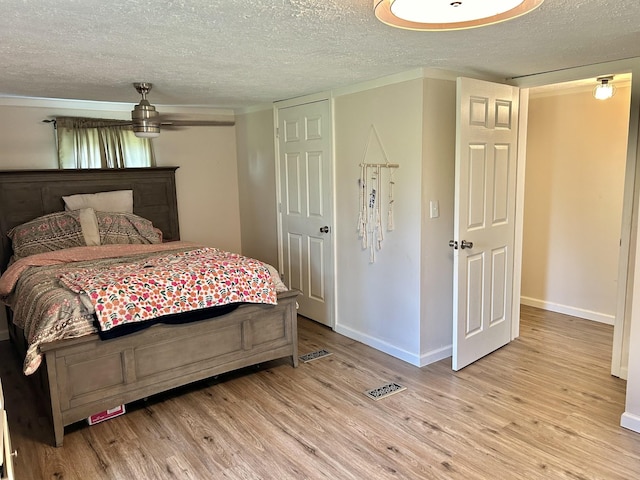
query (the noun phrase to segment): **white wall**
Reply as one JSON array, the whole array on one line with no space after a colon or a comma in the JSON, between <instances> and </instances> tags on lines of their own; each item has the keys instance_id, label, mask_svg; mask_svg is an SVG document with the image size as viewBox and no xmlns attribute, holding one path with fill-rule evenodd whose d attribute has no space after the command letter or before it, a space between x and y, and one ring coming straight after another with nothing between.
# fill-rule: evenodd
<instances>
[{"instance_id":1,"label":"white wall","mask_svg":"<svg viewBox=\"0 0 640 480\"><path fill-rule=\"evenodd\" d=\"M337 312L335 329L340 333L415 364L420 362L420 241L422 210L421 193L422 163L422 103L423 85L422 78L336 97L334 105L335 126L335 206ZM358 211L360 162L374 163L385 162L384 156L376 141L371 141L366 158L364 156L372 125L376 128L389 162L401 165L394 174L394 194L395 230L385 233L382 249L376 253L376 263L369 263L369 252L362 249L356 230Z\"/></svg>"},{"instance_id":2,"label":"white wall","mask_svg":"<svg viewBox=\"0 0 640 480\"><path fill-rule=\"evenodd\" d=\"M422 165L422 201L421 264L421 325L420 329L421 347L421 366L451 356L453 310L453 251L448 245L449 240L453 238L454 218L455 161L456 105L456 82L451 80L439 80L426 78L424 82ZM439 206L439 215L436 219L430 216L430 201L437 201Z\"/></svg>"},{"instance_id":3,"label":"white wall","mask_svg":"<svg viewBox=\"0 0 640 480\"><path fill-rule=\"evenodd\" d=\"M630 99L630 89L622 86L611 100L603 101L594 100L590 89L559 91L538 96L532 93L529 104L522 276L522 303L612 324L616 313L618 267Z\"/></svg>"},{"instance_id":4,"label":"white wall","mask_svg":"<svg viewBox=\"0 0 640 480\"><path fill-rule=\"evenodd\" d=\"M194 127L178 131L164 131L154 142L155 150L158 164L164 166L179 166L176 176L181 238L237 252L241 250L237 176L235 127ZM43 119L56 115L101 117L106 118L129 118L131 105L45 100L12 99L0 98L0 169L42 169L57 168L57 155L52 124L41 123ZM0 308L0 339L7 338L6 321L4 317L4 308ZM230 111L198 110L199 114L205 113L228 116ZM183 114L189 114L190 109L182 109Z\"/></svg>"},{"instance_id":5,"label":"white wall","mask_svg":"<svg viewBox=\"0 0 640 480\"><path fill-rule=\"evenodd\" d=\"M236 115L237 150L242 248L242 254L278 266L277 220L274 127L273 109L271 107Z\"/></svg>"}]
</instances>

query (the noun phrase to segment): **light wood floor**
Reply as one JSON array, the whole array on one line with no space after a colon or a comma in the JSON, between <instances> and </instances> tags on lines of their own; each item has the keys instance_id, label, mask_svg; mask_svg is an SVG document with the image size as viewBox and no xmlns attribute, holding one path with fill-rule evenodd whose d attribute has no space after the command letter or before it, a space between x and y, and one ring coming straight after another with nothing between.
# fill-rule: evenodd
<instances>
[{"instance_id":1,"label":"light wood floor","mask_svg":"<svg viewBox=\"0 0 640 480\"><path fill-rule=\"evenodd\" d=\"M301 479L627 479L640 478L640 435L618 426L624 409L625 381L609 376L612 327L524 306L520 339L457 373L451 371L449 359L420 369L341 336L302 317L299 322L301 354L326 347L333 355L295 368L286 362L273 362L261 368L219 378L128 406L128 414L91 427L82 423L67 428L63 448L51 447L52 435L44 413L36 413L21 373L7 342L0 343L0 367L14 448L18 450L15 466L17 479ZM403 384L407 390L377 402L366 398L362 392L391 381Z\"/></svg>"}]
</instances>

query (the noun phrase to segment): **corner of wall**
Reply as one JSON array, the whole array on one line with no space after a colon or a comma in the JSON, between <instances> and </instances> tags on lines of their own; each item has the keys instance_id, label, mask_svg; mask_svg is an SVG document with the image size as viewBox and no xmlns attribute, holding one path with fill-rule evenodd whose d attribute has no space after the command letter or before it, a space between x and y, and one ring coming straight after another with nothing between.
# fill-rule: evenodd
<instances>
[{"instance_id":1,"label":"corner of wall","mask_svg":"<svg viewBox=\"0 0 640 480\"><path fill-rule=\"evenodd\" d=\"M236 149L237 153L237 169L239 188L240 229L241 233L241 250L243 255L249 256L278 267L278 256L276 186L273 108L262 108L244 112L236 117L237 123Z\"/></svg>"},{"instance_id":2,"label":"corner of wall","mask_svg":"<svg viewBox=\"0 0 640 480\"><path fill-rule=\"evenodd\" d=\"M420 349L422 366L442 359L451 355L453 300L453 256L448 243L453 234L455 178L456 91L456 80L425 78L423 82L423 135L422 158L421 275L421 296ZM437 204L437 214L431 214L431 203Z\"/></svg>"}]
</instances>

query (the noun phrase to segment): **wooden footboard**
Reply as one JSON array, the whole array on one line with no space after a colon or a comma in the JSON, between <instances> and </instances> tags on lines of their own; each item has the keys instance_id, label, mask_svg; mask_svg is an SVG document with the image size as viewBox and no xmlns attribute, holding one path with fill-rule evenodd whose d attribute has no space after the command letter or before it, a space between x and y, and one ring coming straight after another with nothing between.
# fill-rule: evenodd
<instances>
[{"instance_id":1,"label":"wooden footboard","mask_svg":"<svg viewBox=\"0 0 640 480\"><path fill-rule=\"evenodd\" d=\"M290 356L294 367L298 365L296 291L279 294L278 305L244 305L227 315L184 325L156 325L140 332L110 340L103 341L94 336L56 342L40 346L45 360L56 447L63 444L64 427L99 412L183 385L244 367L271 360Z\"/></svg>"}]
</instances>

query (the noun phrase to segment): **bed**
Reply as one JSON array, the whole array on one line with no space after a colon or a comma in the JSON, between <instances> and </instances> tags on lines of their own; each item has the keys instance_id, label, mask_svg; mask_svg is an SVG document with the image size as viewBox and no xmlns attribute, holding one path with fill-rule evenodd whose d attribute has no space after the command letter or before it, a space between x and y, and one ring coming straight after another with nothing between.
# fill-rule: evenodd
<instances>
[{"instance_id":1,"label":"bed","mask_svg":"<svg viewBox=\"0 0 640 480\"><path fill-rule=\"evenodd\" d=\"M158 324L136 332L103 341L96 334L44 343L39 348L43 362L33 375L39 393L50 406L55 446L63 445L64 427L97 413L177 387L234 370L277 359L289 357L294 368L298 365L296 291L285 291L277 294L277 304L242 304L230 313L179 325ZM133 213L149 220L162 232L164 242L180 240L175 182L176 166L138 169L108 170L22 170L0 171L0 270L5 271L13 253L7 233L14 227L47 214L64 210L63 196L123 190L133 190ZM23 331L12 322L12 311L7 309L10 342L24 359L28 346Z\"/></svg>"}]
</instances>

